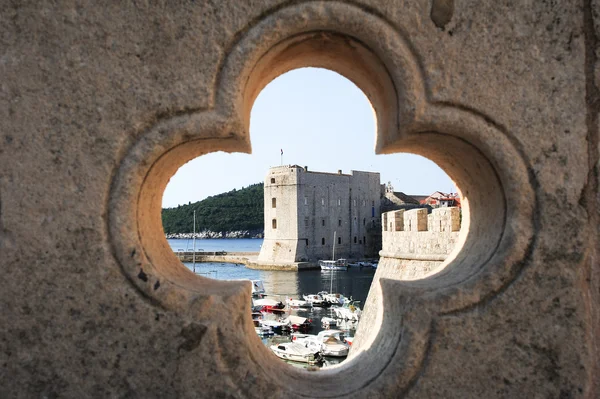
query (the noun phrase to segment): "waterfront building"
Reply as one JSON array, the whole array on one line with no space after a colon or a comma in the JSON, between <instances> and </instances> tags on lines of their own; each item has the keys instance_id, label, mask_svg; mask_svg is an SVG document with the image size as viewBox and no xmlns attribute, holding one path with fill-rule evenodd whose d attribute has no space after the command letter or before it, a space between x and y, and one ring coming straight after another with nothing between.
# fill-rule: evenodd
<instances>
[{"instance_id":1,"label":"waterfront building","mask_svg":"<svg viewBox=\"0 0 600 399\"><path fill-rule=\"evenodd\" d=\"M380 248L380 206L382 191L379 172L351 171L351 174L315 172L297 165L288 165L270 168L264 183L264 199L265 237L257 262L261 266L279 266L297 268L313 266L320 259L330 259L335 243L335 257L355 259L377 255Z\"/></svg>"}]
</instances>

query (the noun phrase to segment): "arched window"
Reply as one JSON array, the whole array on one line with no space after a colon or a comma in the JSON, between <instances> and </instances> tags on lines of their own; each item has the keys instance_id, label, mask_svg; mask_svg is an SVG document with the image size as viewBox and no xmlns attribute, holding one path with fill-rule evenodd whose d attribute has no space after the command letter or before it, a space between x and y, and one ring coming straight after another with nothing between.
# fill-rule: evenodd
<instances>
[{"instance_id":1,"label":"arched window","mask_svg":"<svg viewBox=\"0 0 600 399\"><path fill-rule=\"evenodd\" d=\"M272 229L277 229L277 221L276 219L272 219Z\"/></svg>"},{"instance_id":2,"label":"arched window","mask_svg":"<svg viewBox=\"0 0 600 399\"><path fill-rule=\"evenodd\" d=\"M276 208L276 198L272 198L272 208Z\"/></svg>"},{"instance_id":3,"label":"arched window","mask_svg":"<svg viewBox=\"0 0 600 399\"><path fill-rule=\"evenodd\" d=\"M322 241L322 245L325 245L325 239L323 236Z\"/></svg>"}]
</instances>

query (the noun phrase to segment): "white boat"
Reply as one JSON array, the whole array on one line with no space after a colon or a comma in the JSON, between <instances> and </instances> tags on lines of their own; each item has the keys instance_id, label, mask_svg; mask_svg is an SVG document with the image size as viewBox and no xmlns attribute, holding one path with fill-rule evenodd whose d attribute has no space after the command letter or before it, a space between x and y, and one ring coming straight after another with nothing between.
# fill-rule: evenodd
<instances>
[{"instance_id":1,"label":"white boat","mask_svg":"<svg viewBox=\"0 0 600 399\"><path fill-rule=\"evenodd\" d=\"M337 320L333 318L326 317L322 317L324 318L321 318L322 327L326 329L329 329L337 326Z\"/></svg>"},{"instance_id":2,"label":"white boat","mask_svg":"<svg viewBox=\"0 0 600 399\"><path fill-rule=\"evenodd\" d=\"M274 335L274 332L272 328L268 326L257 326L259 327L255 327L255 332L256 330L257 335L261 336L261 337Z\"/></svg>"},{"instance_id":3,"label":"white boat","mask_svg":"<svg viewBox=\"0 0 600 399\"><path fill-rule=\"evenodd\" d=\"M290 315L285 319L281 321L290 325L293 330L298 331L309 331L312 327L312 320L300 316Z\"/></svg>"},{"instance_id":4,"label":"white boat","mask_svg":"<svg viewBox=\"0 0 600 399\"><path fill-rule=\"evenodd\" d=\"M313 306L312 303L306 300L294 299L290 297L286 299L286 301L287 305L291 307L304 308L310 308Z\"/></svg>"},{"instance_id":5,"label":"white boat","mask_svg":"<svg viewBox=\"0 0 600 399\"><path fill-rule=\"evenodd\" d=\"M327 330L319 332L317 335L305 334L292 334L292 341L305 345L307 348L320 351L324 356L341 357L347 356L349 351L349 345L345 340L344 332L339 330Z\"/></svg>"},{"instance_id":6,"label":"white boat","mask_svg":"<svg viewBox=\"0 0 600 399\"><path fill-rule=\"evenodd\" d=\"M322 271L347 271L348 269L348 264L346 259L341 258L337 260L319 260L319 265Z\"/></svg>"},{"instance_id":7,"label":"white boat","mask_svg":"<svg viewBox=\"0 0 600 399\"><path fill-rule=\"evenodd\" d=\"M260 298L264 297L265 293L264 285L263 284L262 280L251 280L252 286L252 297L256 298Z\"/></svg>"},{"instance_id":8,"label":"white boat","mask_svg":"<svg viewBox=\"0 0 600 399\"><path fill-rule=\"evenodd\" d=\"M332 305L340 306L347 302L349 300L344 295L337 293L329 293L325 291L323 291L318 293L323 299L324 300L328 302Z\"/></svg>"},{"instance_id":9,"label":"white boat","mask_svg":"<svg viewBox=\"0 0 600 399\"><path fill-rule=\"evenodd\" d=\"M354 320L359 321L362 312L358 304L359 301L351 301L346 303L341 307L333 308L337 318L347 320Z\"/></svg>"},{"instance_id":10,"label":"white boat","mask_svg":"<svg viewBox=\"0 0 600 399\"><path fill-rule=\"evenodd\" d=\"M330 303L326 301L318 294L306 294L308 295L303 295L303 299L311 304L312 306L317 307L325 307L330 306Z\"/></svg>"},{"instance_id":11,"label":"white boat","mask_svg":"<svg viewBox=\"0 0 600 399\"><path fill-rule=\"evenodd\" d=\"M322 356L320 352L308 348L304 345L294 342L289 342L270 346L270 348L276 356L282 359L287 360L312 364L322 363Z\"/></svg>"},{"instance_id":12,"label":"white boat","mask_svg":"<svg viewBox=\"0 0 600 399\"><path fill-rule=\"evenodd\" d=\"M273 331L278 333L287 332L291 331L291 325L287 322L283 322L275 320L259 320L259 325L261 326L265 326L270 327Z\"/></svg>"},{"instance_id":13,"label":"white boat","mask_svg":"<svg viewBox=\"0 0 600 399\"><path fill-rule=\"evenodd\" d=\"M319 265L322 271L348 271L348 264L347 259L341 258L337 260L319 260ZM332 259L335 259L336 232L334 230L334 235L332 251Z\"/></svg>"}]
</instances>

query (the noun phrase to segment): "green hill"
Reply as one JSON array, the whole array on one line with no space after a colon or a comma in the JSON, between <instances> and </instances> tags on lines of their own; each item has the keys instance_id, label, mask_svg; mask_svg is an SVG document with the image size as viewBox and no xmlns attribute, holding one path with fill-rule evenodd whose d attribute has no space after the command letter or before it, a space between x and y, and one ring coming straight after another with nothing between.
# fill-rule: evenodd
<instances>
[{"instance_id":1,"label":"green hill","mask_svg":"<svg viewBox=\"0 0 600 399\"><path fill-rule=\"evenodd\" d=\"M248 187L209 197L201 201L185 205L181 205L175 208L168 208L162 209L162 221L165 234L189 233L193 232L193 211L196 210L196 231L226 232L231 231L258 231L262 233L264 229L264 211L263 182Z\"/></svg>"}]
</instances>

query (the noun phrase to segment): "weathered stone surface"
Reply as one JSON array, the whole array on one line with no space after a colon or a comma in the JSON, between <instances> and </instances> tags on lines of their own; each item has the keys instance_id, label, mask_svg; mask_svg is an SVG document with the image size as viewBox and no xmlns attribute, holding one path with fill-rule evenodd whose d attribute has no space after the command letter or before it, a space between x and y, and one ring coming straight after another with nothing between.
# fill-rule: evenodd
<instances>
[{"instance_id":1,"label":"weathered stone surface","mask_svg":"<svg viewBox=\"0 0 600 399\"><path fill-rule=\"evenodd\" d=\"M0 2L0 261L3 283L0 293L0 397L477 397L599 397L599 246L598 33L598 1L509 3L471 0L423 2L364 0L352 1L223 1L160 3ZM468 213L462 215L469 234L460 241L461 250L442 272L422 280L400 281L380 266L351 359L337 369L316 373L300 372L277 361L255 336L247 309L251 286L237 282L216 282L193 276L181 266L168 247L160 223L160 204L167 181L184 162L211 151L250 151L249 112L257 93L277 75L305 65L334 69L355 82L371 100L378 119L377 150L386 154L405 150L429 157L450 172L466 198Z\"/></svg>"}]
</instances>

